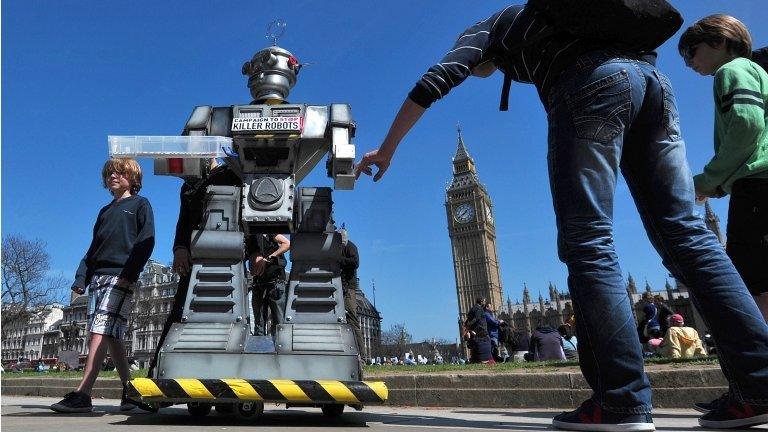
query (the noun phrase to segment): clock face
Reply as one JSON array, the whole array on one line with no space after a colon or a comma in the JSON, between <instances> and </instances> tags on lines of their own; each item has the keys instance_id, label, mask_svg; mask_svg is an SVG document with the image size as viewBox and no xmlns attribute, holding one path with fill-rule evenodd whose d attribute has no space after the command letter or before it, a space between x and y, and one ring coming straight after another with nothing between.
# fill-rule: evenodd
<instances>
[{"instance_id":1,"label":"clock face","mask_svg":"<svg viewBox=\"0 0 768 432\"><path fill-rule=\"evenodd\" d=\"M491 207L487 204L485 204L485 208L486 220L491 224L495 223L494 222L493 216L492 214Z\"/></svg>"},{"instance_id":2,"label":"clock face","mask_svg":"<svg viewBox=\"0 0 768 432\"><path fill-rule=\"evenodd\" d=\"M463 203L454 209L454 216L456 221L460 223L464 223L468 222L474 218L474 208L471 204L467 203Z\"/></svg>"}]
</instances>

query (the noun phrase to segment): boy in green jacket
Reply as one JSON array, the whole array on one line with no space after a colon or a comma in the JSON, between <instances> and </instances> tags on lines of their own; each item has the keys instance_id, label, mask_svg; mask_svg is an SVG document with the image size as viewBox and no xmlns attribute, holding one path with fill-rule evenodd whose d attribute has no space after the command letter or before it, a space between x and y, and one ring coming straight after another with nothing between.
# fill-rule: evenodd
<instances>
[{"instance_id":1,"label":"boy in green jacket","mask_svg":"<svg viewBox=\"0 0 768 432\"><path fill-rule=\"evenodd\" d=\"M768 198L768 99L768 73L759 65L751 61L751 38L747 29L739 20L730 16L717 14L703 18L687 29L681 37L678 48L687 65L700 74L714 76L715 121L715 154L702 173L694 177L697 200L730 195L727 229L727 252L767 321L768 317Z\"/></svg>"}]
</instances>

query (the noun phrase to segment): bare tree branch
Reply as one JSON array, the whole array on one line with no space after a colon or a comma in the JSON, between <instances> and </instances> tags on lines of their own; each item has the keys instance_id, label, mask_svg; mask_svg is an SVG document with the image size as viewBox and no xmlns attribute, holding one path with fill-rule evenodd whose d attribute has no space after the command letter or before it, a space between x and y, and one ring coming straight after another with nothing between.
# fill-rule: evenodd
<instances>
[{"instance_id":1,"label":"bare tree branch","mask_svg":"<svg viewBox=\"0 0 768 432\"><path fill-rule=\"evenodd\" d=\"M64 296L62 292L67 280L62 276L52 278L47 275L50 268L50 257L46 250L46 243L38 239L29 240L19 235L11 234L2 238L2 301L3 305L2 324L26 317L34 308L62 300Z\"/></svg>"}]
</instances>

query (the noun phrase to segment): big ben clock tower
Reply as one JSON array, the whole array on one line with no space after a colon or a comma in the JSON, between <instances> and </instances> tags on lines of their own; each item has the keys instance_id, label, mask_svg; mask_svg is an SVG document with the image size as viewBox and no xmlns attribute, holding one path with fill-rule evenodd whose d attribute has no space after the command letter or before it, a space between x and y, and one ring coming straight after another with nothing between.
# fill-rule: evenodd
<instances>
[{"instance_id":1,"label":"big ben clock tower","mask_svg":"<svg viewBox=\"0 0 768 432\"><path fill-rule=\"evenodd\" d=\"M453 178L446 190L446 206L449 236L451 240L459 310L459 318L462 322L478 297L485 297L495 311L502 305L502 292L497 251L495 227L493 216L493 208L489 194L479 180L473 159L468 154L459 127L457 151L453 159Z\"/></svg>"}]
</instances>

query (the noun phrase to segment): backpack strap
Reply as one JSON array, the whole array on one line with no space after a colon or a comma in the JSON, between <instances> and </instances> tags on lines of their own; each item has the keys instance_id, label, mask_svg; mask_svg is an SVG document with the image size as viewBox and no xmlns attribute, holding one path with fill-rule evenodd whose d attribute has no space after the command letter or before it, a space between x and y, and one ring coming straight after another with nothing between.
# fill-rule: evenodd
<instances>
[{"instance_id":1,"label":"backpack strap","mask_svg":"<svg viewBox=\"0 0 768 432\"><path fill-rule=\"evenodd\" d=\"M525 48L552 36L556 33L555 27L551 27L528 40L522 42L514 43L510 40L509 48L497 48L497 53L495 57L500 60L506 57L520 53ZM505 71L500 103L499 108L500 111L508 111L509 96L511 84L513 80L511 74L507 71Z\"/></svg>"},{"instance_id":2,"label":"backpack strap","mask_svg":"<svg viewBox=\"0 0 768 432\"><path fill-rule=\"evenodd\" d=\"M512 81L512 77L509 73L505 72L504 75L504 79L501 96L499 108L500 111L508 111L509 97L510 89Z\"/></svg>"}]
</instances>

